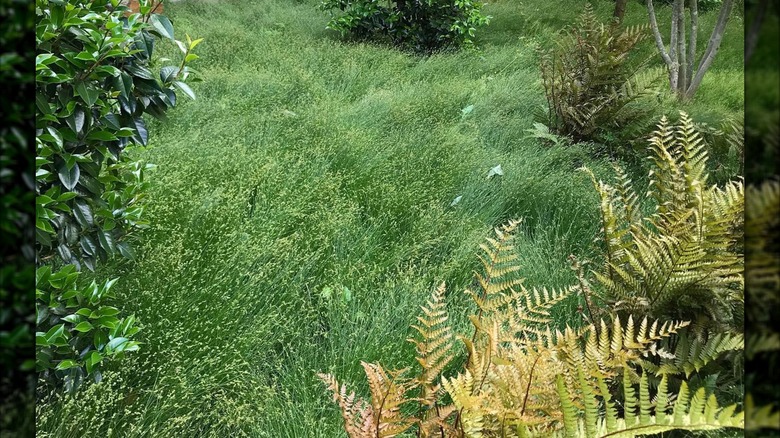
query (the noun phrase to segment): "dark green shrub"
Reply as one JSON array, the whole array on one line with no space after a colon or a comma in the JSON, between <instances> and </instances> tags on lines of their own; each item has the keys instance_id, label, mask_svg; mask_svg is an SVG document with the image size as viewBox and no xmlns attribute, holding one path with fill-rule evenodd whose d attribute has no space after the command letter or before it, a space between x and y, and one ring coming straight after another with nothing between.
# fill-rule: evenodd
<instances>
[{"instance_id":1,"label":"dark green shrub","mask_svg":"<svg viewBox=\"0 0 780 438\"><path fill-rule=\"evenodd\" d=\"M144 227L142 200L145 186L143 173L150 165L129 159L124 149L136 145L145 146L149 140L144 114L164 120L166 112L177 103L177 90L194 99L194 93L186 83L192 73L187 64L198 57L191 52L201 40L175 41L172 23L164 16L150 13L151 0L141 0L139 13L132 14L117 0L36 0L36 146L36 260L38 265L36 287L36 367L46 382L63 382L67 391L74 391L86 377L92 375L97 382L102 378L99 369L104 359L117 358L138 348L138 344L128 339L137 329L132 327L133 317L119 318L119 309L107 305L114 296L109 290L115 280L78 289L75 282L82 264L94 271L96 264L118 254L128 259L134 256L127 239L133 230ZM157 38L168 39L182 50L181 60L174 65L155 67L153 53Z\"/></svg>"},{"instance_id":2,"label":"dark green shrub","mask_svg":"<svg viewBox=\"0 0 780 438\"><path fill-rule=\"evenodd\" d=\"M36 275L37 326L36 341L36 367L42 378L54 382L62 380L67 391L76 390L85 377L92 375L97 383L102 379L100 368L108 360L121 358L125 352L138 351L139 343L130 339L138 331L134 316L123 318L118 317L119 309L106 304L116 297L111 290L116 278L99 285L94 281L86 287L80 287L76 284L79 274L73 265L66 265L54 274L48 266L37 268Z\"/></svg>"},{"instance_id":3,"label":"dark green shrub","mask_svg":"<svg viewBox=\"0 0 780 438\"><path fill-rule=\"evenodd\" d=\"M483 15L481 11L484 2L476 0L324 0L321 4L322 9L335 13L327 27L340 32L343 36L349 34L359 39L370 39L390 42L395 45L418 52L426 53L448 47L464 45L469 46L473 45L476 28L488 24L491 17Z\"/></svg>"},{"instance_id":4,"label":"dark green shrub","mask_svg":"<svg viewBox=\"0 0 780 438\"><path fill-rule=\"evenodd\" d=\"M39 263L57 256L65 263L84 264L92 270L97 260L104 261L115 253L131 256L129 246L123 240L128 232L143 225L141 201L144 165L129 162L122 152L128 145L147 145L148 135L144 114L163 119L167 110L176 104L176 88L193 98L192 90L184 82L191 73L186 63L197 57L189 52L199 41L177 42L184 53L182 63L152 71L151 64L156 35L173 40L173 27L165 16L132 14L124 18L124 7L117 7L118 1L38 0L36 79L37 132L36 189L38 195L36 217Z\"/></svg>"},{"instance_id":5,"label":"dark green shrub","mask_svg":"<svg viewBox=\"0 0 780 438\"><path fill-rule=\"evenodd\" d=\"M0 4L0 91L0 103L0 245L3 249L0 264L0 367L3 371L0 377L0 437L34 436L34 358L32 349L34 326L32 283L34 276L34 233L32 228L34 199L32 178L33 158L29 153L30 143L26 134L33 130L33 109L28 100L34 86L33 59L34 45L28 33L35 23L34 5L24 1L11 2L3 0Z\"/></svg>"},{"instance_id":6,"label":"dark green shrub","mask_svg":"<svg viewBox=\"0 0 780 438\"><path fill-rule=\"evenodd\" d=\"M557 40L554 48L542 53L540 65L544 90L548 105L546 114L539 117L551 130L559 135L570 137L574 142L593 141L607 142L627 126L649 116L649 112L631 104L641 97L649 93L658 75L637 73L643 63L631 60L631 55L637 46L649 36L645 27L620 27L617 23L604 24L599 22L589 3L576 24L566 28Z\"/></svg>"}]
</instances>

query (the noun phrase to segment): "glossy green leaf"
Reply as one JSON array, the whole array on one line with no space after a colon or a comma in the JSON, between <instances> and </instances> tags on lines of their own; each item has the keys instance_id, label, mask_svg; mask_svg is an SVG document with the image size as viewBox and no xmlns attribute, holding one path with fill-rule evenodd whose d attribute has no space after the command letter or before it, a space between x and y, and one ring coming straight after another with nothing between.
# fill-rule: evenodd
<instances>
[{"instance_id":1,"label":"glossy green leaf","mask_svg":"<svg viewBox=\"0 0 780 438\"><path fill-rule=\"evenodd\" d=\"M58 171L59 180L62 182L63 186L69 190L73 190L79 182L80 174L80 169L77 164L69 169L66 163L59 166Z\"/></svg>"},{"instance_id":2,"label":"glossy green leaf","mask_svg":"<svg viewBox=\"0 0 780 438\"><path fill-rule=\"evenodd\" d=\"M94 328L92 324L90 322L86 321L82 321L74 327L74 331L75 330L82 333L87 332L93 329Z\"/></svg>"},{"instance_id":3,"label":"glossy green leaf","mask_svg":"<svg viewBox=\"0 0 780 438\"><path fill-rule=\"evenodd\" d=\"M158 14L153 14L150 18L150 22L159 33L170 40L174 40L174 30L172 25L170 21L166 16Z\"/></svg>"}]
</instances>

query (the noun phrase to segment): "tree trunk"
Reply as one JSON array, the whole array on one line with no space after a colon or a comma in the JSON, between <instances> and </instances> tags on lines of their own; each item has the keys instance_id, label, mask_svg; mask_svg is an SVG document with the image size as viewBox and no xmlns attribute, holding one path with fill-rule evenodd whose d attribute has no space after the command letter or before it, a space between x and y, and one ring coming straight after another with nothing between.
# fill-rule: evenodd
<instances>
[{"instance_id":1,"label":"tree trunk","mask_svg":"<svg viewBox=\"0 0 780 438\"><path fill-rule=\"evenodd\" d=\"M693 76L694 66L696 57L696 53L698 33L698 0L689 0L689 4L691 17L691 28L688 47L688 62L686 83L690 84Z\"/></svg>"},{"instance_id":2,"label":"tree trunk","mask_svg":"<svg viewBox=\"0 0 780 438\"><path fill-rule=\"evenodd\" d=\"M685 0L679 0L678 7L679 9L677 15L678 23L677 27L678 33L678 57L679 71L678 88L679 92L684 92L687 88L687 70L686 53L687 51L685 33Z\"/></svg>"},{"instance_id":3,"label":"tree trunk","mask_svg":"<svg viewBox=\"0 0 780 438\"><path fill-rule=\"evenodd\" d=\"M679 92L679 73L680 69L678 48L678 42L679 34L678 27L680 23L680 11L683 0L675 0L672 7L671 30L669 52L669 57L672 64L668 64L670 79L670 88L672 92L677 93Z\"/></svg>"},{"instance_id":4,"label":"tree trunk","mask_svg":"<svg viewBox=\"0 0 780 438\"><path fill-rule=\"evenodd\" d=\"M684 97L688 99L692 98L695 93L698 89L705 74L710 67L718 50L721 43L727 22L728 22L733 4L733 0L723 0L718 20L709 40L707 47L697 69L696 73L686 91Z\"/></svg>"},{"instance_id":5,"label":"tree trunk","mask_svg":"<svg viewBox=\"0 0 780 438\"><path fill-rule=\"evenodd\" d=\"M761 0L758 6L758 9L752 23L745 42L745 64L748 63L754 52L760 31L769 2L769 0Z\"/></svg>"},{"instance_id":6,"label":"tree trunk","mask_svg":"<svg viewBox=\"0 0 780 438\"><path fill-rule=\"evenodd\" d=\"M659 29L652 0L646 0L648 10L650 25L657 47L668 70L671 91L682 99L691 99L698 89L705 74L710 67L718 50L722 40L726 25L730 16L734 0L723 0L717 22L709 39L707 47L696 69L694 69L696 55L698 28L698 7L697 0L689 0L691 16L691 27L688 44L686 48L685 27L685 0L674 0L672 8L671 34L668 53Z\"/></svg>"},{"instance_id":7,"label":"tree trunk","mask_svg":"<svg viewBox=\"0 0 780 438\"><path fill-rule=\"evenodd\" d=\"M615 0L615 8L613 13L613 17L617 20L618 23L622 23L624 18L627 0Z\"/></svg>"}]
</instances>

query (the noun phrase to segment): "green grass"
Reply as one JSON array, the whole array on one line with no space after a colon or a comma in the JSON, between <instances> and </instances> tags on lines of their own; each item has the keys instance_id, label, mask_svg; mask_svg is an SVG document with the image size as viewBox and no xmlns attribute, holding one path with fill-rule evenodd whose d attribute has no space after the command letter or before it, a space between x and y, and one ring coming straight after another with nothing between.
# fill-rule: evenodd
<instances>
[{"instance_id":1,"label":"green grass","mask_svg":"<svg viewBox=\"0 0 780 438\"><path fill-rule=\"evenodd\" d=\"M122 277L117 285L124 307L142 322L143 349L107 374L102 384L89 387L72 400L53 399L38 406L38 436L63 437L99 436L342 437L340 417L314 373L330 372L364 392L360 360L379 361L390 367L412 363L413 347L405 340L419 307L438 283L447 280L451 313L464 332L472 309L462 291L472 283L478 246L494 227L512 218L525 218L516 242L528 284L560 287L576 281L566 257L595 258L594 240L598 231L597 197L587 176L575 170L584 164L605 177L610 174L608 163L590 157L586 145L554 150L524 136L533 121L533 111L544 103L532 40L542 44L580 9L579 3L571 1L570 16L555 15L559 9L501 0L487 7L495 21L481 35L481 51L442 54L423 59L382 47L342 42L323 29L328 17L314 8L315 2L274 0L220 2L188 0L166 6L178 32L205 38L195 65L206 81L195 86L198 100L180 104L167 124L152 123L152 147L133 154L159 166L152 174L146 214L152 226L140 235L139 261L108 266L101 275ZM736 28L731 30L694 107L725 114L741 110L741 67L729 61L738 46ZM577 323L576 303L568 301L556 314L559 323ZM488 170L500 163L506 175L487 179ZM642 13L635 4L629 11L630 18ZM461 110L470 104L475 109L464 117Z\"/></svg>"}]
</instances>

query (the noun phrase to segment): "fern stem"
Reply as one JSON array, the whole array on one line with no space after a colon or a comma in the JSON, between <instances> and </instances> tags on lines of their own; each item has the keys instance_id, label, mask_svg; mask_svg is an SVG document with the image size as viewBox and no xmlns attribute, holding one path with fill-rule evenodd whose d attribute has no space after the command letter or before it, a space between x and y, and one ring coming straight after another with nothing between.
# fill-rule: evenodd
<instances>
[{"instance_id":1,"label":"fern stem","mask_svg":"<svg viewBox=\"0 0 780 438\"><path fill-rule=\"evenodd\" d=\"M528 380L528 384L527 384L524 398L523 403L521 410L521 415L524 415L526 406L530 392L531 383L532 381L535 368L541 356L537 356L531 368L530 374Z\"/></svg>"}]
</instances>

